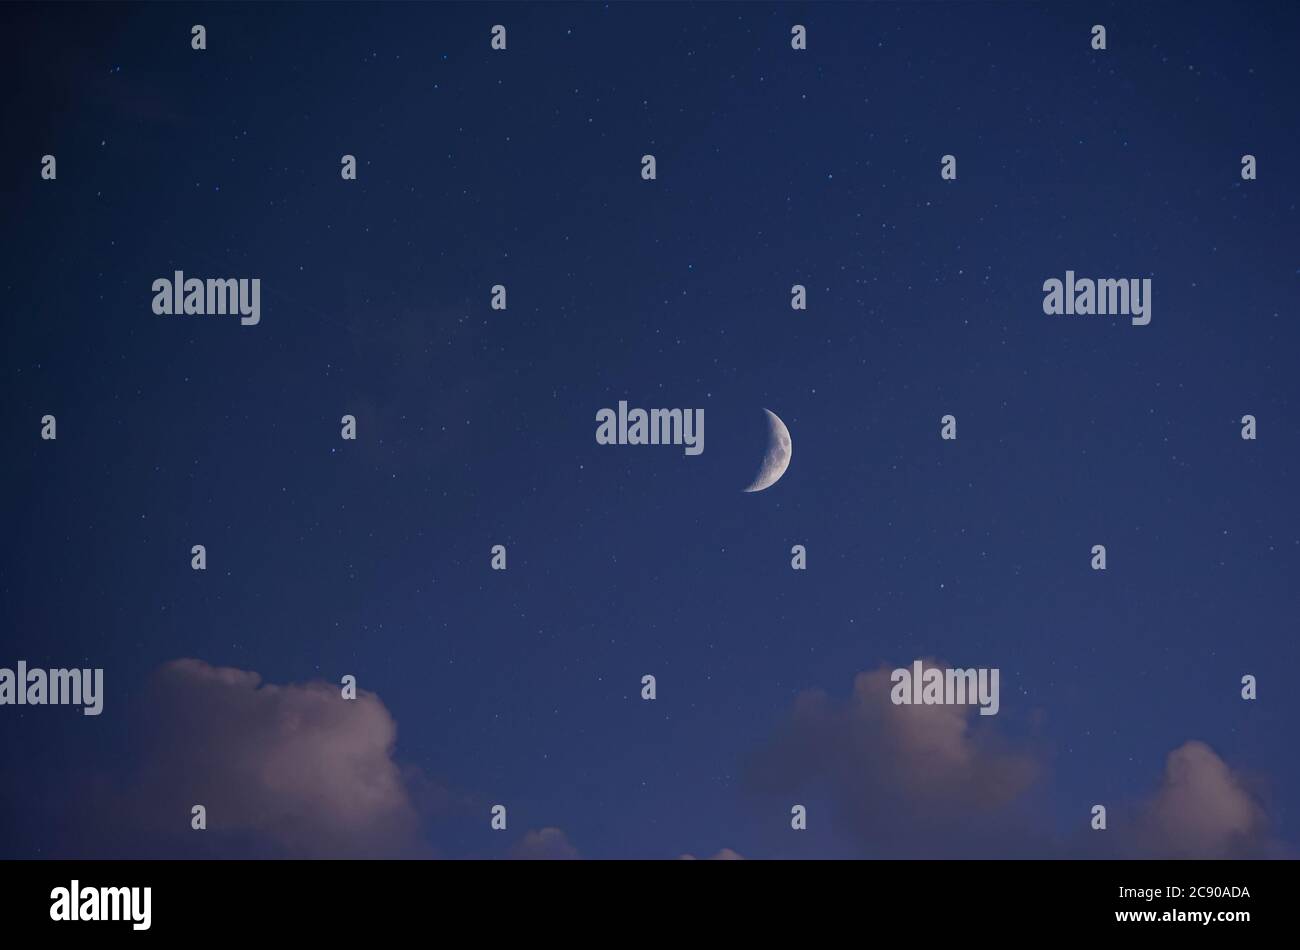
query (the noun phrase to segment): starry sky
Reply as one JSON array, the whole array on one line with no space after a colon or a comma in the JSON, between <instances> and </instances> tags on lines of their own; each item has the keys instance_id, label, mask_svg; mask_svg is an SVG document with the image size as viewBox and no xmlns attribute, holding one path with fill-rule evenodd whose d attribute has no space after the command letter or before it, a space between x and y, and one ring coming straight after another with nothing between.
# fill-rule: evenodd
<instances>
[{"instance_id":1,"label":"starry sky","mask_svg":"<svg viewBox=\"0 0 1300 950\"><path fill-rule=\"evenodd\" d=\"M0 706L0 856L15 857L429 856L459 858L1280 856L1300 842L1300 763L1296 759L1300 521L1295 309L1300 286L1295 179L1298 9L1289 4L930 3L5 5L0 378L0 666L104 668L104 710ZM893 707L879 698L888 670L917 660L1001 670L1001 712ZM261 321L153 314L151 282L178 269L188 276L261 278ZM1044 315L1042 282L1066 274L1152 280L1152 321ZM705 451L595 444L596 411L629 405L705 409ZM790 427L794 459L775 487L745 495L765 448L764 407ZM348 705L337 684L350 673L364 695ZM190 829L192 802L208 806L208 830ZM1111 811L1105 833L1088 827L1095 803ZM791 25L807 25L808 50L790 49ZM207 546L207 571L190 570L191 545ZM808 807L807 831L790 829L793 803ZM1259 180L1241 180L1245 153L1258 156ZM492 285L508 287L507 310L489 308ZM508 570L489 569L494 544L507 546ZM940 180L942 155L957 156L957 180ZM808 310L790 309L794 283L807 286ZM343 414L356 415L357 441L339 438ZM490 49L492 25L507 26L507 50ZM42 155L57 156L57 180L40 179ZM1090 569L1092 545L1107 546L1107 570ZM39 438L45 413L57 416L57 441ZM488 827L496 803L510 813L505 832ZM1244 674L1258 676L1258 700L1240 697ZM807 547L807 571L791 570L792 545ZM207 50L190 49L194 23L207 26ZM957 417L958 439L939 439L944 414ZM1090 48L1092 25L1107 26L1107 50ZM357 180L340 178L342 155L357 156ZM642 675L657 676L657 699L641 700ZM641 155L656 156L657 180L641 179ZM1258 439L1240 438L1245 413L1258 418Z\"/></svg>"}]
</instances>

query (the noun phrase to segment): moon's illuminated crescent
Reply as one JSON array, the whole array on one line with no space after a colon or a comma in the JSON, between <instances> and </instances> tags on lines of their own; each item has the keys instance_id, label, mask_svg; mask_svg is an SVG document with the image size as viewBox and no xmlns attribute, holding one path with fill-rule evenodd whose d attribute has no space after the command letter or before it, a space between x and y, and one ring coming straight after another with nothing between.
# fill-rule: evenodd
<instances>
[{"instance_id":1,"label":"moon's illuminated crescent","mask_svg":"<svg viewBox=\"0 0 1300 950\"><path fill-rule=\"evenodd\" d=\"M767 449L760 470L745 492L758 492L769 488L779 480L788 468L792 455L792 443L789 431L781 419L769 410L764 409L769 422L769 436Z\"/></svg>"}]
</instances>

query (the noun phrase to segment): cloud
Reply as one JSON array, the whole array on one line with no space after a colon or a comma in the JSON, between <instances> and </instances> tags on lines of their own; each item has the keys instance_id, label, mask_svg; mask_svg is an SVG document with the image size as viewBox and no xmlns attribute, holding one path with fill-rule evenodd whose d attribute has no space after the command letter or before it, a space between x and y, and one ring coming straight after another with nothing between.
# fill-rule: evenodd
<instances>
[{"instance_id":1,"label":"cloud","mask_svg":"<svg viewBox=\"0 0 1300 950\"><path fill-rule=\"evenodd\" d=\"M1010 746L972 705L894 705L890 699L890 666L856 675L852 694L842 703L817 690L801 694L775 738L758 757L749 777L757 788L792 802L807 803L796 795L825 797L838 823L862 852L874 856L929 857L969 854L1004 855L1021 847L1028 837L1013 807L1043 771L1039 756L1027 749ZM1019 834L1009 835L1010 825L1019 828ZM943 665L927 660L926 667Z\"/></svg>"},{"instance_id":2,"label":"cloud","mask_svg":"<svg viewBox=\"0 0 1300 950\"><path fill-rule=\"evenodd\" d=\"M1160 783L1145 795L1114 796L1109 830L1091 831L1088 812L1049 821L1042 806L1046 757L1036 743L1007 736L1008 712L980 718L974 706L895 706L890 700L890 668L858 673L849 696L837 699L817 690L801 694L747 770L746 785L770 798L763 806L763 831L748 845L770 856L969 857L1286 857L1288 848L1274 837L1254 779L1230 768L1206 743L1190 740L1168 754ZM431 857L425 819L436 813L480 814L477 806L394 759L397 725L380 698L364 690L348 701L332 683L266 684L258 673L183 658L160 667L146 696L148 725L131 727L138 763L124 764L116 777L80 773L74 787L52 788L47 801L55 830L43 839L50 853L70 857ZM581 854L558 827L530 831L507 852L512 859L576 860ZM792 803L808 806L809 831L790 834L786 816ZM190 830L190 808L197 803L207 807L208 830ZM722 847L711 860L741 860L737 851Z\"/></svg>"},{"instance_id":3,"label":"cloud","mask_svg":"<svg viewBox=\"0 0 1300 950\"><path fill-rule=\"evenodd\" d=\"M1190 740L1167 754L1162 782L1154 792L1114 803L1109 831L1092 831L1086 811L1062 836L1041 808L1047 757L1035 742L1006 738L999 723L981 720L974 705L893 705L889 666L856 675L851 696L840 702L817 690L798 695L786 720L755 760L748 776L752 789L779 798L784 809L795 803L809 805L809 836L820 820L825 834L814 846L819 854L829 846L872 857L1036 857L1219 858L1284 856L1287 848L1271 835L1268 815L1245 777L1231 769L1206 743Z\"/></svg>"},{"instance_id":4,"label":"cloud","mask_svg":"<svg viewBox=\"0 0 1300 950\"><path fill-rule=\"evenodd\" d=\"M515 846L510 853L510 857L519 860L577 860L581 856L562 830L552 827L547 827L540 830L529 831Z\"/></svg>"},{"instance_id":5,"label":"cloud","mask_svg":"<svg viewBox=\"0 0 1300 950\"><path fill-rule=\"evenodd\" d=\"M744 860L744 857L735 851L729 848L723 848L707 860ZM696 856L688 853L680 856L679 860L697 860Z\"/></svg>"},{"instance_id":6,"label":"cloud","mask_svg":"<svg viewBox=\"0 0 1300 950\"><path fill-rule=\"evenodd\" d=\"M343 700L339 687L322 682L279 686L263 683L256 672L213 666L192 658L167 662L157 673L155 687L156 720L148 755L145 785L168 821L188 823L192 803L206 806L209 835L271 843L279 853L296 856L400 856L418 853L419 814L402 771L392 757L397 727L387 708L374 694L359 690L356 700Z\"/></svg>"},{"instance_id":7,"label":"cloud","mask_svg":"<svg viewBox=\"0 0 1300 950\"><path fill-rule=\"evenodd\" d=\"M1144 854L1161 857L1199 858L1262 857L1278 851L1279 845L1270 838L1268 816L1244 782L1205 742L1187 741L1167 755L1162 783L1155 794L1139 808L1136 826L1136 844Z\"/></svg>"}]
</instances>

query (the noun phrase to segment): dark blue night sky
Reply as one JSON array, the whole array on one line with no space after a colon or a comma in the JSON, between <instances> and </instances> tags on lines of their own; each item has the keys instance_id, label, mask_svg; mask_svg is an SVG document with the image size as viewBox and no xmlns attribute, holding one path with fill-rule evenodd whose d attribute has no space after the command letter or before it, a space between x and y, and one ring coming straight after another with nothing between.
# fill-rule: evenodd
<instances>
[{"instance_id":1,"label":"dark blue night sky","mask_svg":"<svg viewBox=\"0 0 1300 950\"><path fill-rule=\"evenodd\" d=\"M1300 764L1297 760L1300 568L1297 182L1300 7L1283 3L660 4L5 5L0 350L0 667L103 667L104 711L0 705L0 857L369 856L667 858L732 850L746 857L1290 856L1300 840ZM1000 713L889 705L888 671L918 660L1001 670ZM595 444L596 411L619 404L705 409L705 450ZM174 273L261 279L261 319L153 314L151 282ZM1044 280L1150 277L1152 321L1043 313ZM764 407L789 425L794 458L777 485L744 494L765 449ZM191 545L207 546L207 571L190 570ZM791 310L791 285L807 286L808 310ZM364 694L352 704L338 694L348 673ZM790 829L794 803L807 805L808 830ZM791 25L807 25L808 49L791 49ZM1089 827L1094 804L1108 807L1107 831ZM490 49L492 25L507 26L507 50ZM1258 157L1258 180L1242 180L1242 155ZM342 415L356 415L358 439L340 439ZM191 830L191 804L202 802L209 828ZM490 308L492 285L508 287L507 310ZM490 569L494 544L508 548L508 570ZM488 824L496 803L508 806L507 831ZM942 155L957 157L957 180L940 179ZM194 23L207 26L207 50L190 48ZM342 155L357 156L357 180L341 179ZM57 417L57 440L41 440L42 415ZM1094 544L1107 546L1107 570L1090 569ZM943 415L956 416L958 439L939 438ZM1090 48L1092 25L1106 25L1107 49ZM41 180L44 154L57 156L57 180ZM807 570L790 569L794 544L807 547ZM641 699L642 675L657 677L657 699Z\"/></svg>"}]
</instances>

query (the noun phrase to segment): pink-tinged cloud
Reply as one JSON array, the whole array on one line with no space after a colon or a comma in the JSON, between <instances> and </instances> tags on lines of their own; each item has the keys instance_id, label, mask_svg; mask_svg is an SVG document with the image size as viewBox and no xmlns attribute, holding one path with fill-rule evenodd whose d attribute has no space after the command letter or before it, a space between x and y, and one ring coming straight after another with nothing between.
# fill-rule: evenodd
<instances>
[{"instance_id":1,"label":"pink-tinged cloud","mask_svg":"<svg viewBox=\"0 0 1300 950\"><path fill-rule=\"evenodd\" d=\"M774 739L757 758L750 777L756 788L768 794L766 807L784 814L791 803L817 801L808 814L849 853L878 857L1161 857L1192 858L1285 856L1285 847L1271 835L1269 817L1246 778L1230 768L1205 742L1189 741L1168 754L1160 787L1145 796L1139 790L1107 805L1112 819L1106 831L1089 829L1090 810L1081 807L1075 829L1058 835L1041 807L1047 758L1034 743L1007 738L1000 721L1006 713L982 719L972 705L895 705L890 698L890 667L858 674L850 696L839 701L818 690L801 694ZM796 852L795 839L777 836L774 846ZM944 665L926 660L925 667Z\"/></svg>"},{"instance_id":2,"label":"pink-tinged cloud","mask_svg":"<svg viewBox=\"0 0 1300 950\"><path fill-rule=\"evenodd\" d=\"M976 705L895 705L891 700L891 667L883 667L856 675L851 696L839 703L821 691L808 691L796 698L791 715L775 745L775 752L799 777L824 777L872 797L883 796L954 807L961 811L1009 803L1032 782L1040 770L1033 756L1000 740L991 721L981 721ZM926 660L926 668L942 665Z\"/></svg>"},{"instance_id":3,"label":"pink-tinged cloud","mask_svg":"<svg viewBox=\"0 0 1300 950\"><path fill-rule=\"evenodd\" d=\"M182 659L164 664L156 676L158 720L148 767L150 790L167 810L167 821L187 822L191 802L206 806L208 830L197 834L243 837L272 842L283 854L299 856L371 856L419 854L417 811L393 754L397 727L386 706L373 694L360 689L355 700L343 699L340 687L323 682L287 685L264 684L256 672L212 666L196 659Z\"/></svg>"},{"instance_id":4,"label":"pink-tinged cloud","mask_svg":"<svg viewBox=\"0 0 1300 950\"><path fill-rule=\"evenodd\" d=\"M1168 754L1161 786L1139 811L1137 824L1138 844L1142 851L1158 856L1180 858L1219 858L1269 855L1279 847L1269 837L1269 821L1265 811L1242 779L1205 742L1188 741Z\"/></svg>"},{"instance_id":5,"label":"pink-tinged cloud","mask_svg":"<svg viewBox=\"0 0 1300 950\"><path fill-rule=\"evenodd\" d=\"M743 856L737 852L729 848L723 848L706 860L744 860ZM679 860L697 860L696 856L688 853L680 856Z\"/></svg>"},{"instance_id":6,"label":"pink-tinged cloud","mask_svg":"<svg viewBox=\"0 0 1300 950\"><path fill-rule=\"evenodd\" d=\"M569 841L562 830L552 827L547 827L542 829L530 831L511 849L510 857L519 860L576 860L580 858L578 851Z\"/></svg>"},{"instance_id":7,"label":"pink-tinged cloud","mask_svg":"<svg viewBox=\"0 0 1300 950\"><path fill-rule=\"evenodd\" d=\"M830 807L810 810L816 820L832 827L850 850L868 856L923 857L984 855L1001 856L1022 852L1036 836L1026 832L1018 802L1044 770L1039 754L1023 745L1017 746L1003 738L995 720L1008 716L980 717L976 705L894 705L891 698L891 666L857 674L850 696L839 701L818 690L800 694L773 741L758 756L750 777L757 788L792 804L815 797ZM926 660L926 668L944 665Z\"/></svg>"}]
</instances>

